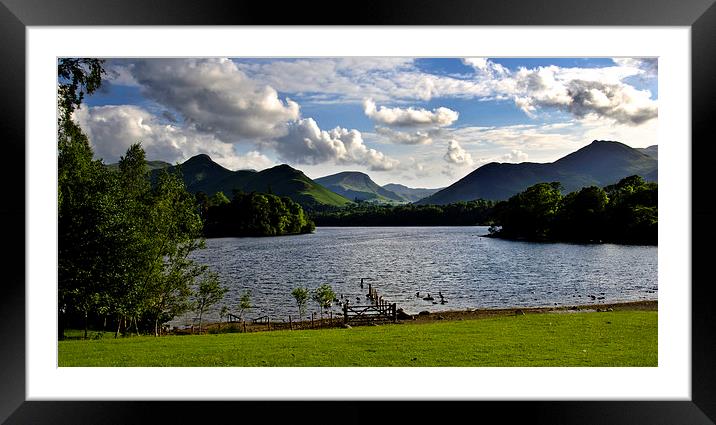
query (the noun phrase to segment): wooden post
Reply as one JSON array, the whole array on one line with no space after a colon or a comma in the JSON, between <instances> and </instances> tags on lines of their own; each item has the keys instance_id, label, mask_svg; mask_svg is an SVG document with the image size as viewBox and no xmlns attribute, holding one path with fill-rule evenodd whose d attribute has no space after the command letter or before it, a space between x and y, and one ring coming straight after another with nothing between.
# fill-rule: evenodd
<instances>
[{"instance_id":1,"label":"wooden post","mask_svg":"<svg viewBox=\"0 0 716 425\"><path fill-rule=\"evenodd\" d=\"M392 314L393 322L396 323L397 323L397 308L396 303L393 303L391 307L392 307Z\"/></svg>"},{"instance_id":2,"label":"wooden post","mask_svg":"<svg viewBox=\"0 0 716 425\"><path fill-rule=\"evenodd\" d=\"M369 283L369 288L368 295L369 293L369 298L372 298L373 291L372 288L372 284Z\"/></svg>"},{"instance_id":3,"label":"wooden post","mask_svg":"<svg viewBox=\"0 0 716 425\"><path fill-rule=\"evenodd\" d=\"M271 329L270 318L271 317L267 316L267 328L270 332Z\"/></svg>"},{"instance_id":4,"label":"wooden post","mask_svg":"<svg viewBox=\"0 0 716 425\"><path fill-rule=\"evenodd\" d=\"M311 328L315 327L314 326L314 318L315 312L312 312L311 315Z\"/></svg>"},{"instance_id":5,"label":"wooden post","mask_svg":"<svg viewBox=\"0 0 716 425\"><path fill-rule=\"evenodd\" d=\"M289 317L289 322L290 330L293 330L292 326L292 322L290 314Z\"/></svg>"},{"instance_id":6,"label":"wooden post","mask_svg":"<svg viewBox=\"0 0 716 425\"><path fill-rule=\"evenodd\" d=\"M243 332L246 333L246 322L244 321L242 321L243 325Z\"/></svg>"}]
</instances>

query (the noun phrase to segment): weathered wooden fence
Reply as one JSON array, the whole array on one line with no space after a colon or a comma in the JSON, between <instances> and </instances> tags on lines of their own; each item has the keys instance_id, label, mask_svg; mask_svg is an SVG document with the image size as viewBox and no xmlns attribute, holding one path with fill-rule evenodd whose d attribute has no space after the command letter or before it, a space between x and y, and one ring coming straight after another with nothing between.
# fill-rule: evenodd
<instances>
[{"instance_id":1,"label":"weathered wooden fence","mask_svg":"<svg viewBox=\"0 0 716 425\"><path fill-rule=\"evenodd\" d=\"M361 306L347 304L343 306L343 324L364 324L376 322L397 322L397 312L396 303L379 302L377 304Z\"/></svg>"},{"instance_id":2,"label":"weathered wooden fence","mask_svg":"<svg viewBox=\"0 0 716 425\"><path fill-rule=\"evenodd\" d=\"M343 305L343 324L364 324L378 322L397 322L397 307L396 303L389 303L380 296L376 288L369 284L368 291L366 297L373 303L370 305L351 305L347 303Z\"/></svg>"}]
</instances>

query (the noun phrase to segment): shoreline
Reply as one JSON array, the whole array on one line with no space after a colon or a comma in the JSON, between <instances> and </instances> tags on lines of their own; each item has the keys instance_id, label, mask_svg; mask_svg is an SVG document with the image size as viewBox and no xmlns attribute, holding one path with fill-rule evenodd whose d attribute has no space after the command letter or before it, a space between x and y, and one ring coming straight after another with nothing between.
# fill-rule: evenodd
<instances>
[{"instance_id":1,"label":"shoreline","mask_svg":"<svg viewBox=\"0 0 716 425\"><path fill-rule=\"evenodd\" d=\"M595 313L621 311L658 311L658 300L641 300L610 303L580 304L543 307L481 308L469 308L458 310L450 310L425 313L398 315L397 324L413 324L430 323L438 321L457 321L532 314L558 314ZM240 322L207 322L203 325L204 333L227 332L235 331L260 332L279 330L301 330L342 327L343 321L342 316L333 316L332 322L325 316L322 323L317 317L312 327L311 320L295 321L290 324L284 321L273 322L269 324L245 322L245 326ZM174 328L168 335L185 335L193 333L190 328ZM373 326L378 324L370 323L355 326ZM383 322L383 324L394 324L391 322Z\"/></svg>"},{"instance_id":2,"label":"shoreline","mask_svg":"<svg viewBox=\"0 0 716 425\"><path fill-rule=\"evenodd\" d=\"M476 319L492 317L511 316L526 314L573 313L594 313L616 311L658 311L658 300L641 300L639 301L629 301L610 303L580 304L543 307L530 307L492 308L479 309L473 308L461 310L454 310L439 312L432 312L426 315L412 315L414 322L440 320L455 320Z\"/></svg>"}]
</instances>

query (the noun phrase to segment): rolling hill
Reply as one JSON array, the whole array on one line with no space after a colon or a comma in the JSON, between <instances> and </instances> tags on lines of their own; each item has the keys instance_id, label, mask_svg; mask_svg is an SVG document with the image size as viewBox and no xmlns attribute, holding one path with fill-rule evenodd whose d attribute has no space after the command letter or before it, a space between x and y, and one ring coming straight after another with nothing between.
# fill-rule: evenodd
<instances>
[{"instance_id":1,"label":"rolling hill","mask_svg":"<svg viewBox=\"0 0 716 425\"><path fill-rule=\"evenodd\" d=\"M383 186L383 188L392 192L400 196L404 199L409 202L414 202L431 195L437 192L443 188L427 189L429 188L412 188L399 184L390 183Z\"/></svg>"},{"instance_id":2,"label":"rolling hill","mask_svg":"<svg viewBox=\"0 0 716 425\"><path fill-rule=\"evenodd\" d=\"M399 203L406 202L406 199L399 195L378 185L366 174L359 172L342 172L316 179L315 182L340 195L351 200L367 201L381 203Z\"/></svg>"},{"instance_id":3,"label":"rolling hill","mask_svg":"<svg viewBox=\"0 0 716 425\"><path fill-rule=\"evenodd\" d=\"M603 186L615 183L622 178L636 174L650 181L656 181L658 176L658 160L640 151L615 141L596 141L552 163L489 163L477 169L452 185L426 198L420 200L415 204L444 204L481 198L491 200L504 200L536 183L556 181L561 182L565 193L590 185Z\"/></svg>"}]
</instances>

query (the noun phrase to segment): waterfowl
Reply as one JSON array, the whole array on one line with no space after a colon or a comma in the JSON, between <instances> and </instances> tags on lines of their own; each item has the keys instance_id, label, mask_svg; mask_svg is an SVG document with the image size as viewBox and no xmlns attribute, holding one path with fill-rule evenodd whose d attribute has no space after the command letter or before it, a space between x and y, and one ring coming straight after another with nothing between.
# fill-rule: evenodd
<instances>
[{"instance_id":1,"label":"waterfowl","mask_svg":"<svg viewBox=\"0 0 716 425\"><path fill-rule=\"evenodd\" d=\"M426 300L431 301L435 299L428 293L428 295L422 299Z\"/></svg>"}]
</instances>

